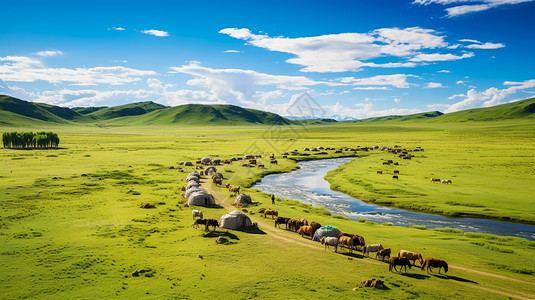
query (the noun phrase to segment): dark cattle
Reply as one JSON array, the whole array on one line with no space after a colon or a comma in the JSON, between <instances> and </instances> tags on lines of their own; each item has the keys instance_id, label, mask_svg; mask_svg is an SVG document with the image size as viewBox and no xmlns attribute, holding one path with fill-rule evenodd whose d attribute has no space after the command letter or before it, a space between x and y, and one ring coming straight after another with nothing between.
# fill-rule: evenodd
<instances>
[{"instance_id":1,"label":"dark cattle","mask_svg":"<svg viewBox=\"0 0 535 300\"><path fill-rule=\"evenodd\" d=\"M398 176L399 175L393 175L393 177L391 178L395 179L399 179Z\"/></svg>"},{"instance_id":2,"label":"dark cattle","mask_svg":"<svg viewBox=\"0 0 535 300\"><path fill-rule=\"evenodd\" d=\"M399 174L400 173L399 170L394 170L393 173L395 174Z\"/></svg>"},{"instance_id":3,"label":"dark cattle","mask_svg":"<svg viewBox=\"0 0 535 300\"><path fill-rule=\"evenodd\" d=\"M287 224L287 228L292 231L297 231L298 229L296 224L297 222L297 220L293 219L289 219L291 220L288 220Z\"/></svg>"},{"instance_id":4,"label":"dark cattle","mask_svg":"<svg viewBox=\"0 0 535 300\"><path fill-rule=\"evenodd\" d=\"M209 231L209 227L213 227L213 231L217 230L216 229L219 225L217 220L213 219L206 219L205 230L205 231Z\"/></svg>"},{"instance_id":5,"label":"dark cattle","mask_svg":"<svg viewBox=\"0 0 535 300\"><path fill-rule=\"evenodd\" d=\"M194 229L195 228L198 228L199 225L206 225L206 219L196 219L193 224Z\"/></svg>"},{"instance_id":6,"label":"dark cattle","mask_svg":"<svg viewBox=\"0 0 535 300\"><path fill-rule=\"evenodd\" d=\"M389 271L392 271L393 268L396 272L400 272L403 267L405 268L405 273L408 265L410 270L411 266L411 264L409 260L407 258L399 257L394 257L389 259ZM396 270L396 266L401 266L400 271Z\"/></svg>"},{"instance_id":7,"label":"dark cattle","mask_svg":"<svg viewBox=\"0 0 535 300\"><path fill-rule=\"evenodd\" d=\"M382 170L377 170L377 172L375 173L379 174L383 174Z\"/></svg>"},{"instance_id":8,"label":"dark cattle","mask_svg":"<svg viewBox=\"0 0 535 300\"><path fill-rule=\"evenodd\" d=\"M430 181L433 182L440 182L441 181L440 178L431 178Z\"/></svg>"},{"instance_id":9,"label":"dark cattle","mask_svg":"<svg viewBox=\"0 0 535 300\"><path fill-rule=\"evenodd\" d=\"M250 161L249 159L249 164L254 165L256 165L257 162L256 159L251 159Z\"/></svg>"},{"instance_id":10,"label":"dark cattle","mask_svg":"<svg viewBox=\"0 0 535 300\"><path fill-rule=\"evenodd\" d=\"M280 229L280 225L283 224L285 225L286 229L288 229L288 225L287 223L290 219L291 218L277 217L275 220L275 227L279 227Z\"/></svg>"},{"instance_id":11,"label":"dark cattle","mask_svg":"<svg viewBox=\"0 0 535 300\"><path fill-rule=\"evenodd\" d=\"M308 220L304 219L305 218L300 218L299 221L300 222L304 223L302 224L305 225L309 225Z\"/></svg>"},{"instance_id":12,"label":"dark cattle","mask_svg":"<svg viewBox=\"0 0 535 300\"><path fill-rule=\"evenodd\" d=\"M271 160L270 163L273 164L278 164L278 162L275 158L274 160Z\"/></svg>"},{"instance_id":13,"label":"dark cattle","mask_svg":"<svg viewBox=\"0 0 535 300\"><path fill-rule=\"evenodd\" d=\"M260 164L256 167L261 168L265 168L265 165L264 164Z\"/></svg>"}]
</instances>

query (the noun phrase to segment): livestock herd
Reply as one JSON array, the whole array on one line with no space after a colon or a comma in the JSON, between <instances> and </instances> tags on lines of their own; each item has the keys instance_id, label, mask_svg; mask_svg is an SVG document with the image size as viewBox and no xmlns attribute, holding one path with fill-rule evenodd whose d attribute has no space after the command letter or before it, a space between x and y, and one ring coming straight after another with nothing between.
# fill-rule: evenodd
<instances>
[{"instance_id":1,"label":"livestock herd","mask_svg":"<svg viewBox=\"0 0 535 300\"><path fill-rule=\"evenodd\" d=\"M353 250L362 251L362 258L369 257L369 253L376 252L375 259L381 258L383 263L388 256L389 271L399 272L403 269L410 268L418 261L423 271L427 267L428 274L434 268L438 268L438 274L443 269L448 272L448 264L442 260L431 258L424 260L420 253L404 250L399 251L397 257L391 257L392 248L385 248L380 244L366 244L364 237L356 234L344 233L331 226L327 226L336 230L331 232L332 236L327 235L316 238L316 232L323 227L318 222L309 222L305 218L295 219L279 216L276 210L261 208L259 213L274 220L274 226L280 228L283 224L286 230L292 231L321 243L325 249L334 248L334 252L338 252L338 248L346 248L351 254ZM211 175L213 183L217 185L222 185L223 175L217 172L215 165L228 164L238 160L244 160L248 162L241 165L245 167L257 167L261 168L265 166L257 163L257 159L263 157L259 155L247 155L242 158L232 158L225 160L204 158L196 162L198 164L197 169L202 169L207 166L200 175ZM334 150L338 153L345 151L363 151L376 150L387 151L403 159L410 159L415 156L407 152L412 151L425 151L420 147L410 150L402 149L398 146L390 147L382 147L374 146L359 148L342 148L338 149L321 147L315 148L304 148L303 151ZM194 228L204 224L207 232L212 227L214 231L219 225L216 219L204 219L202 211L193 209ZM240 187L231 187L228 183L226 187L232 193L240 194ZM442 180L435 178L431 178L431 182L453 183L447 179ZM398 165L400 164L391 160L386 160L382 165ZM400 170L393 170L393 179L399 179ZM271 164L278 164L273 153L270 157ZM377 174L383 174L383 170L377 170ZM297 153L298 149L294 149L291 153ZM288 153L283 153L283 158L287 157ZM189 161L183 165L192 165ZM398 271L397 266L402 267Z\"/></svg>"}]
</instances>

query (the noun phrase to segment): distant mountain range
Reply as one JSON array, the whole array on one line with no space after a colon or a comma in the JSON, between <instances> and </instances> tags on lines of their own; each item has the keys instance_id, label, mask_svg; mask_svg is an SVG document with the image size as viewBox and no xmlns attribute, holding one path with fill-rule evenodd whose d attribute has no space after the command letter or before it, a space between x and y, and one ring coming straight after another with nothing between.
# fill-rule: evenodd
<instances>
[{"instance_id":1,"label":"distant mountain range","mask_svg":"<svg viewBox=\"0 0 535 300\"><path fill-rule=\"evenodd\" d=\"M0 126L41 126L52 123L59 124L81 124L124 125L135 126L152 125L210 126L215 125L229 126L262 125L317 125L337 123L336 119L306 119L283 117L273 113L231 105L212 105L190 104L173 107L169 107L149 101L111 107L85 107L69 108L40 103L26 101L0 94ZM535 98L486 108L473 109L445 114L437 111L403 116L388 116L372 118L361 120L345 120L344 123L378 123L415 122L459 122L535 118Z\"/></svg>"}]
</instances>

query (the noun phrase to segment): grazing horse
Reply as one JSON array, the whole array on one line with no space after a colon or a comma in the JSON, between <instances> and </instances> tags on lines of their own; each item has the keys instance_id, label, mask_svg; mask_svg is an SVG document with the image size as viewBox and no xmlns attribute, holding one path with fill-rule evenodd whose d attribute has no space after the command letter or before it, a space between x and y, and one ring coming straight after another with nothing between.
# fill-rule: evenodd
<instances>
[{"instance_id":1,"label":"grazing horse","mask_svg":"<svg viewBox=\"0 0 535 300\"><path fill-rule=\"evenodd\" d=\"M285 228L288 229L288 224L287 224L290 219L291 218L277 217L275 220L275 227L279 227L280 229L280 225L283 224L287 227Z\"/></svg>"},{"instance_id":2,"label":"grazing horse","mask_svg":"<svg viewBox=\"0 0 535 300\"><path fill-rule=\"evenodd\" d=\"M206 231L208 232L209 230L210 225L211 227L212 225L213 229L214 232L219 225L218 221L214 219L206 219L205 230Z\"/></svg>"},{"instance_id":3,"label":"grazing horse","mask_svg":"<svg viewBox=\"0 0 535 300\"><path fill-rule=\"evenodd\" d=\"M289 219L286 224L288 229L295 232L296 231L298 230L297 224L297 220L293 219Z\"/></svg>"},{"instance_id":4,"label":"grazing horse","mask_svg":"<svg viewBox=\"0 0 535 300\"><path fill-rule=\"evenodd\" d=\"M322 227L321 224L320 224L316 222L312 221L310 224L310 225L313 229L313 233L315 233L318 229Z\"/></svg>"},{"instance_id":5,"label":"grazing horse","mask_svg":"<svg viewBox=\"0 0 535 300\"><path fill-rule=\"evenodd\" d=\"M439 268L439 272L438 272L440 275L440 269L443 267L446 274L448 270L448 265L445 261L432 258L427 258L423 264L421 268L423 270L427 265L427 271L428 275L431 267L431 272L432 272L432 268Z\"/></svg>"},{"instance_id":6,"label":"grazing horse","mask_svg":"<svg viewBox=\"0 0 535 300\"><path fill-rule=\"evenodd\" d=\"M405 273L408 265L410 270L411 266L410 262L407 258L399 257L394 257L389 259L389 271L392 271L393 268L396 272L400 272L405 266ZM401 266L400 271L397 271L396 266Z\"/></svg>"},{"instance_id":7,"label":"grazing horse","mask_svg":"<svg viewBox=\"0 0 535 300\"><path fill-rule=\"evenodd\" d=\"M195 228L198 228L199 225L206 225L206 219L200 218L201 219L196 219L193 224L194 229Z\"/></svg>"},{"instance_id":8,"label":"grazing horse","mask_svg":"<svg viewBox=\"0 0 535 300\"><path fill-rule=\"evenodd\" d=\"M313 230L311 226L301 226L297 231L297 233L301 235L303 238L304 234L306 234L310 236L312 239L313 234Z\"/></svg>"},{"instance_id":9,"label":"grazing horse","mask_svg":"<svg viewBox=\"0 0 535 300\"><path fill-rule=\"evenodd\" d=\"M338 238L334 237L324 237L326 236L322 237L320 241L322 245L325 245L325 250L329 248L329 246L334 246L334 252L337 252L338 245L339 241Z\"/></svg>"},{"instance_id":10,"label":"grazing horse","mask_svg":"<svg viewBox=\"0 0 535 300\"><path fill-rule=\"evenodd\" d=\"M395 179L399 179L398 175L393 175L393 177L391 178Z\"/></svg>"},{"instance_id":11,"label":"grazing horse","mask_svg":"<svg viewBox=\"0 0 535 300\"><path fill-rule=\"evenodd\" d=\"M379 174L383 174L382 170L377 170L377 172L375 173Z\"/></svg>"},{"instance_id":12,"label":"grazing horse","mask_svg":"<svg viewBox=\"0 0 535 300\"><path fill-rule=\"evenodd\" d=\"M266 219L266 215L270 215L272 216L272 220L273 218L278 216L278 211L274 210L265 210L264 212L264 216Z\"/></svg>"},{"instance_id":13,"label":"grazing horse","mask_svg":"<svg viewBox=\"0 0 535 300\"><path fill-rule=\"evenodd\" d=\"M218 177L216 177L212 179L214 184L218 185L222 185L222 178Z\"/></svg>"},{"instance_id":14,"label":"grazing horse","mask_svg":"<svg viewBox=\"0 0 535 300\"><path fill-rule=\"evenodd\" d=\"M405 250L400 250L398 254L398 257L403 257L409 259L414 267L416 260L418 260L421 266L424 262L422 256L422 255L416 252L413 252Z\"/></svg>"},{"instance_id":15,"label":"grazing horse","mask_svg":"<svg viewBox=\"0 0 535 300\"><path fill-rule=\"evenodd\" d=\"M376 260L378 256L381 256L382 258L383 263L386 256L387 257L390 259L391 252L391 248L385 248L387 249L382 249L378 251L377 250L376 256Z\"/></svg>"},{"instance_id":16,"label":"grazing horse","mask_svg":"<svg viewBox=\"0 0 535 300\"><path fill-rule=\"evenodd\" d=\"M302 223L304 225L309 225L308 220L304 219L305 218L300 218L298 221Z\"/></svg>"},{"instance_id":17,"label":"grazing horse","mask_svg":"<svg viewBox=\"0 0 535 300\"><path fill-rule=\"evenodd\" d=\"M394 170L393 173L396 174L400 174L399 170Z\"/></svg>"},{"instance_id":18,"label":"grazing horse","mask_svg":"<svg viewBox=\"0 0 535 300\"><path fill-rule=\"evenodd\" d=\"M352 238L353 242L353 245L355 249L359 246L363 247L365 246L365 242L363 237L355 234L345 233L341 233L337 236L340 238L342 236L344 236Z\"/></svg>"},{"instance_id":19,"label":"grazing horse","mask_svg":"<svg viewBox=\"0 0 535 300\"><path fill-rule=\"evenodd\" d=\"M198 210L194 210L193 209L192 214L194 221L196 217L200 217L198 218L203 219L203 215L202 211Z\"/></svg>"},{"instance_id":20,"label":"grazing horse","mask_svg":"<svg viewBox=\"0 0 535 300\"><path fill-rule=\"evenodd\" d=\"M345 247L349 248L350 253L352 253L353 246L354 246L353 242L353 238L348 236L340 236L339 239L339 244L342 245L347 246Z\"/></svg>"},{"instance_id":21,"label":"grazing horse","mask_svg":"<svg viewBox=\"0 0 535 300\"><path fill-rule=\"evenodd\" d=\"M430 181L434 183L435 182L440 182L442 181L438 178L431 178Z\"/></svg>"},{"instance_id":22,"label":"grazing horse","mask_svg":"<svg viewBox=\"0 0 535 300\"><path fill-rule=\"evenodd\" d=\"M278 164L278 161L275 159L274 159L269 162L272 164Z\"/></svg>"},{"instance_id":23,"label":"grazing horse","mask_svg":"<svg viewBox=\"0 0 535 300\"><path fill-rule=\"evenodd\" d=\"M443 183L447 184L452 183L452 181L448 179L444 179L440 182Z\"/></svg>"},{"instance_id":24,"label":"grazing horse","mask_svg":"<svg viewBox=\"0 0 535 300\"><path fill-rule=\"evenodd\" d=\"M382 245L380 244L371 244L363 247L362 249L363 257L366 253L368 258L369 257L369 253L372 252L376 252L380 250L384 249Z\"/></svg>"}]
</instances>

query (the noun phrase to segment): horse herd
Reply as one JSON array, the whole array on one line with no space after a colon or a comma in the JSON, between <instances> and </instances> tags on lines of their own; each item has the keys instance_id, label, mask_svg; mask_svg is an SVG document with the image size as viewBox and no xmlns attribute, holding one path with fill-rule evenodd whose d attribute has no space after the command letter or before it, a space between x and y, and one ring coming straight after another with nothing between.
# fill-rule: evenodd
<instances>
[{"instance_id":1,"label":"horse herd","mask_svg":"<svg viewBox=\"0 0 535 300\"><path fill-rule=\"evenodd\" d=\"M403 268L405 272L408 265L410 269L418 261L422 270L427 269L427 273L433 272L433 268L438 268L438 274L443 269L446 273L448 270L448 264L442 260L431 258L424 260L421 254L413 251L403 250L399 251L397 257L391 257L391 248L385 248L380 244L366 244L363 236L341 232L336 236L323 236L320 240L321 244L324 245L324 249L334 248L334 252L338 252L338 247L343 247L348 249L350 253L354 250L362 250L362 257L369 257L369 254L373 252L376 253L375 260L381 256L383 263L388 256L389 271L393 271L400 272ZM322 227L319 223L312 221L309 226L309 221L303 218L298 219L294 219L283 217L279 217L277 211L273 210L260 209L259 213L263 213L265 217L270 214L275 221L274 226L280 228L281 225L285 225L286 230L294 231L303 237L306 235L312 239L316 231ZM398 271L396 266L400 266L400 270Z\"/></svg>"}]
</instances>

